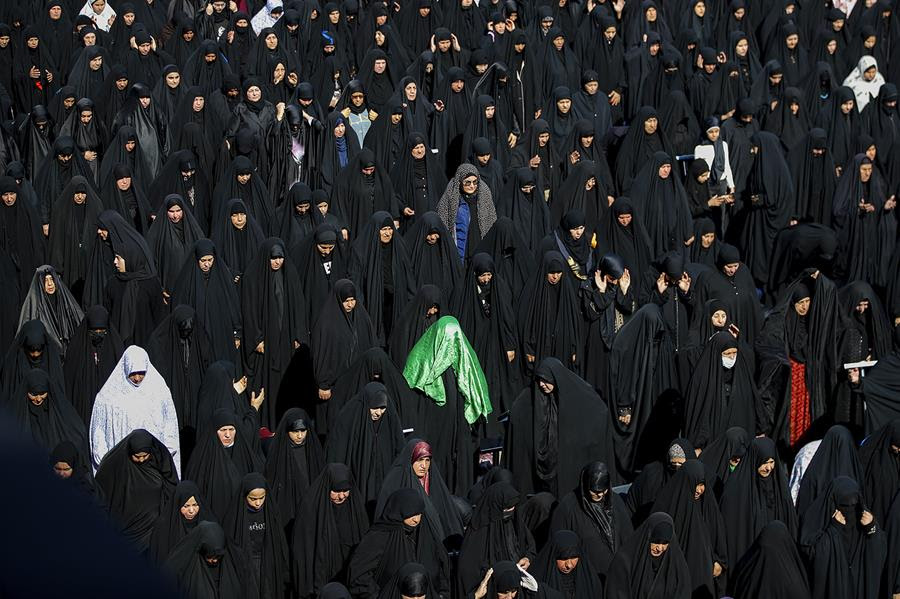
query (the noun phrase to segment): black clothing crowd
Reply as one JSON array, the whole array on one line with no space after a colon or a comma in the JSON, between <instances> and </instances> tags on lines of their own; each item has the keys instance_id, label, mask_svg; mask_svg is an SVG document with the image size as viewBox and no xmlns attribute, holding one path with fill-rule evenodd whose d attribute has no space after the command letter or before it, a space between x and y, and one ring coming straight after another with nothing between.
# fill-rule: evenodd
<instances>
[{"instance_id":1,"label":"black clothing crowd","mask_svg":"<svg viewBox=\"0 0 900 599\"><path fill-rule=\"evenodd\" d=\"M47 470L103 511L125 540L188 597L293 599L602 599L895 599L900 597L900 252L896 208L900 185L900 17L890 0L319 0L23 0L0 5L0 413L47 455Z\"/></svg>"}]
</instances>

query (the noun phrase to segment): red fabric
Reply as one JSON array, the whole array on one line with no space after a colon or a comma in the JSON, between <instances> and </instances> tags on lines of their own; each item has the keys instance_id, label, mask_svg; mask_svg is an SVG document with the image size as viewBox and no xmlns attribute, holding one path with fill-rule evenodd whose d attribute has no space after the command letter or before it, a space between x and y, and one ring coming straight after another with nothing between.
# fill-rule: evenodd
<instances>
[{"instance_id":1,"label":"red fabric","mask_svg":"<svg viewBox=\"0 0 900 599\"><path fill-rule=\"evenodd\" d=\"M805 365L791 359L790 363L791 367L790 411L789 415L790 423L790 444L792 448L811 426L810 398L805 379Z\"/></svg>"}]
</instances>

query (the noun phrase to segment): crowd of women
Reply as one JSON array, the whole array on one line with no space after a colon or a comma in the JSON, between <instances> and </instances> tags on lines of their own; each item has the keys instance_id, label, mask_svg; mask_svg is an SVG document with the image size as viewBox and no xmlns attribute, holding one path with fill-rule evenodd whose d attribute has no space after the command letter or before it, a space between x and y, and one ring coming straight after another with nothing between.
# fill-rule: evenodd
<instances>
[{"instance_id":1,"label":"crowd of women","mask_svg":"<svg viewBox=\"0 0 900 599\"><path fill-rule=\"evenodd\" d=\"M900 595L900 261L896 207L900 184L900 17L889 0L395 0L31 0L0 5L0 340L0 411L49 455L48 469L92 500L127 539L190 597L428 599L542 597L576 599L897 599Z\"/></svg>"}]
</instances>

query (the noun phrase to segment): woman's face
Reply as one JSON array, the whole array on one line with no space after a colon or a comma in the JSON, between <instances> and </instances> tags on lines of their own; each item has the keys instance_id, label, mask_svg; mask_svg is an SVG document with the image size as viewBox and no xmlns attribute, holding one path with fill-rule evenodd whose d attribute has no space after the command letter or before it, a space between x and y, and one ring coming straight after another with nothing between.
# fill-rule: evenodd
<instances>
[{"instance_id":1,"label":"woman's face","mask_svg":"<svg viewBox=\"0 0 900 599\"><path fill-rule=\"evenodd\" d=\"M106 0L95 0L91 5L92 11L97 15L101 14L105 8L106 4Z\"/></svg>"},{"instance_id":2,"label":"woman's face","mask_svg":"<svg viewBox=\"0 0 900 599\"><path fill-rule=\"evenodd\" d=\"M265 43L266 47L270 50L275 50L278 45L278 40L277 36L273 33L269 33L265 38Z\"/></svg>"},{"instance_id":3,"label":"woman's face","mask_svg":"<svg viewBox=\"0 0 900 599\"><path fill-rule=\"evenodd\" d=\"M117 179L116 183L117 187L120 191L126 191L130 188L132 180L131 177L124 177L120 179Z\"/></svg>"},{"instance_id":4,"label":"woman's face","mask_svg":"<svg viewBox=\"0 0 900 599\"><path fill-rule=\"evenodd\" d=\"M431 456L427 456L419 459L413 462L412 467L414 474L419 478L424 478L428 473L430 469L431 461Z\"/></svg>"},{"instance_id":5,"label":"woman's face","mask_svg":"<svg viewBox=\"0 0 900 599\"><path fill-rule=\"evenodd\" d=\"M261 96L261 91L258 86L252 85L254 86L250 86L246 92L247 99L251 102L256 102L260 100Z\"/></svg>"},{"instance_id":6,"label":"woman's face","mask_svg":"<svg viewBox=\"0 0 900 599\"><path fill-rule=\"evenodd\" d=\"M701 244L704 249L708 249L714 243L715 239L715 233L706 233L701 236Z\"/></svg>"},{"instance_id":7,"label":"woman's face","mask_svg":"<svg viewBox=\"0 0 900 599\"><path fill-rule=\"evenodd\" d=\"M799 34L791 34L786 37L785 41L787 48L792 50L796 48L799 42Z\"/></svg>"},{"instance_id":8,"label":"woman's face","mask_svg":"<svg viewBox=\"0 0 900 599\"><path fill-rule=\"evenodd\" d=\"M407 100L411 102L415 101L417 97L417 87L414 82L410 82L405 86L404 90Z\"/></svg>"},{"instance_id":9,"label":"woman's face","mask_svg":"<svg viewBox=\"0 0 900 599\"><path fill-rule=\"evenodd\" d=\"M192 104L192 108L194 112L198 112L202 111L205 105L205 98L202 96L198 96L194 98Z\"/></svg>"},{"instance_id":10,"label":"woman's face","mask_svg":"<svg viewBox=\"0 0 900 599\"><path fill-rule=\"evenodd\" d=\"M426 149L424 144L420 143L412 147L411 154L415 160L419 160L425 157L426 153Z\"/></svg>"},{"instance_id":11,"label":"woman's face","mask_svg":"<svg viewBox=\"0 0 900 599\"><path fill-rule=\"evenodd\" d=\"M180 508L180 512L186 521L193 521L199 513L200 506L195 497L191 496Z\"/></svg>"},{"instance_id":12,"label":"woman's face","mask_svg":"<svg viewBox=\"0 0 900 599\"><path fill-rule=\"evenodd\" d=\"M654 543L650 542L650 552L651 556L656 557L660 557L665 554L668 548L669 544L667 543Z\"/></svg>"},{"instance_id":13,"label":"woman's face","mask_svg":"<svg viewBox=\"0 0 900 599\"><path fill-rule=\"evenodd\" d=\"M775 467L774 458L769 458L758 467L757 471L760 477L766 478L770 476Z\"/></svg>"},{"instance_id":14,"label":"woman's face","mask_svg":"<svg viewBox=\"0 0 900 599\"><path fill-rule=\"evenodd\" d=\"M800 105L796 101L792 101L789 105L789 107L791 114L795 116L798 115L800 109Z\"/></svg>"},{"instance_id":15,"label":"woman's face","mask_svg":"<svg viewBox=\"0 0 900 599\"><path fill-rule=\"evenodd\" d=\"M374 38L377 45L380 46L384 45L384 43L386 39L384 33L380 31L376 31L374 35Z\"/></svg>"},{"instance_id":16,"label":"woman's face","mask_svg":"<svg viewBox=\"0 0 900 599\"><path fill-rule=\"evenodd\" d=\"M715 311L711 317L711 323L715 328L720 329L724 327L727 321L727 315L725 311L720 309Z\"/></svg>"},{"instance_id":17,"label":"woman's face","mask_svg":"<svg viewBox=\"0 0 900 599\"><path fill-rule=\"evenodd\" d=\"M556 564L558 571L564 574L570 574L577 566L579 561L579 557L571 557L573 558L561 559L556 560Z\"/></svg>"},{"instance_id":18,"label":"woman's face","mask_svg":"<svg viewBox=\"0 0 900 599\"><path fill-rule=\"evenodd\" d=\"M344 137L346 129L344 123L340 123L335 126L333 131L336 138L340 138Z\"/></svg>"},{"instance_id":19,"label":"woman's face","mask_svg":"<svg viewBox=\"0 0 900 599\"><path fill-rule=\"evenodd\" d=\"M853 110L855 102L851 99L841 104L841 110L844 115L848 115Z\"/></svg>"},{"instance_id":20,"label":"woman's face","mask_svg":"<svg viewBox=\"0 0 900 599\"><path fill-rule=\"evenodd\" d=\"M832 55L836 52L838 44L836 40L829 40L826 45L826 49L829 54Z\"/></svg>"},{"instance_id":21,"label":"woman's face","mask_svg":"<svg viewBox=\"0 0 900 599\"><path fill-rule=\"evenodd\" d=\"M867 81L872 81L875 79L877 72L877 68L873 66L864 71L863 78Z\"/></svg>"},{"instance_id":22,"label":"woman's face","mask_svg":"<svg viewBox=\"0 0 900 599\"><path fill-rule=\"evenodd\" d=\"M280 81L284 78L286 70L283 64L279 63L275 66L273 73L273 77L276 82Z\"/></svg>"},{"instance_id":23,"label":"woman's face","mask_svg":"<svg viewBox=\"0 0 900 599\"><path fill-rule=\"evenodd\" d=\"M706 9L705 3L701 2L697 2L694 7L694 14L699 17L704 17Z\"/></svg>"},{"instance_id":24,"label":"woman's face","mask_svg":"<svg viewBox=\"0 0 900 599\"><path fill-rule=\"evenodd\" d=\"M48 274L44 276L44 290L47 295L53 295L56 290L56 285L52 275Z\"/></svg>"},{"instance_id":25,"label":"woman's face","mask_svg":"<svg viewBox=\"0 0 900 599\"><path fill-rule=\"evenodd\" d=\"M743 57L747 56L749 49L749 44L746 39L742 39L738 41L735 47L736 52L738 56Z\"/></svg>"},{"instance_id":26,"label":"woman's face","mask_svg":"<svg viewBox=\"0 0 900 599\"><path fill-rule=\"evenodd\" d=\"M628 227L632 220L632 214L627 213L625 214L621 214L617 216L617 220L619 224L623 227Z\"/></svg>"},{"instance_id":27,"label":"woman's face","mask_svg":"<svg viewBox=\"0 0 900 599\"><path fill-rule=\"evenodd\" d=\"M670 176L672 167L670 163L667 163L660 166L658 170L658 174L661 179L666 179Z\"/></svg>"},{"instance_id":28,"label":"woman's face","mask_svg":"<svg viewBox=\"0 0 900 599\"><path fill-rule=\"evenodd\" d=\"M102 67L103 58L99 55L90 60L89 66L92 71L99 71Z\"/></svg>"}]
</instances>

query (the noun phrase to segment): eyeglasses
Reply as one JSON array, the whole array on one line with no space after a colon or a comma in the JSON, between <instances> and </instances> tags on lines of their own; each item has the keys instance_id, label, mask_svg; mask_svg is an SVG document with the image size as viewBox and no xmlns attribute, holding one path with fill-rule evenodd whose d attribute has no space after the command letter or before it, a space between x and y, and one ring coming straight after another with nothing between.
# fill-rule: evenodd
<instances>
[{"instance_id":1,"label":"eyeglasses","mask_svg":"<svg viewBox=\"0 0 900 599\"><path fill-rule=\"evenodd\" d=\"M473 187L477 186L477 180L464 180L462 183L463 186L468 187Z\"/></svg>"}]
</instances>

